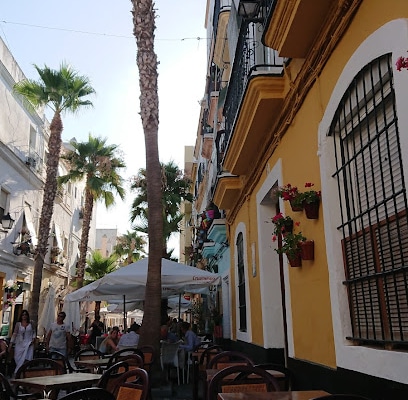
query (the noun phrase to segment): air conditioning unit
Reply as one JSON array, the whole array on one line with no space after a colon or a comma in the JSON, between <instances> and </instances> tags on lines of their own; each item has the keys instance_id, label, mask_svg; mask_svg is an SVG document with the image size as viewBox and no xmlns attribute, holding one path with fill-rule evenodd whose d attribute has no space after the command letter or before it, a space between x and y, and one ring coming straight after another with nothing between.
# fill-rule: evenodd
<instances>
[{"instance_id":1,"label":"air conditioning unit","mask_svg":"<svg viewBox=\"0 0 408 400\"><path fill-rule=\"evenodd\" d=\"M34 168L36 167L37 163L36 159L35 159L32 157L27 157L26 161L26 165L30 166Z\"/></svg>"}]
</instances>

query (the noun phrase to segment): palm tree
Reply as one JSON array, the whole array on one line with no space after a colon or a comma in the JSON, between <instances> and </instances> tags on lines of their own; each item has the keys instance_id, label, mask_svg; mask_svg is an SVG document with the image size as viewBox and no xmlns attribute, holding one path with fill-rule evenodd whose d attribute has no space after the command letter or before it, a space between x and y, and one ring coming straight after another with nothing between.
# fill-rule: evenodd
<instances>
[{"instance_id":1,"label":"palm tree","mask_svg":"<svg viewBox=\"0 0 408 400\"><path fill-rule=\"evenodd\" d=\"M117 238L117 243L114 248L114 252L117 256L121 257L126 256L126 266L142 258L145 254L144 247L146 244L146 240L135 232L131 232L127 231L127 233Z\"/></svg>"},{"instance_id":2,"label":"palm tree","mask_svg":"<svg viewBox=\"0 0 408 400\"><path fill-rule=\"evenodd\" d=\"M154 50L155 13L152 0L132 0L132 9L134 32L137 44L137 62L139 73L140 99L140 113L144 132L145 142L147 189L147 198L149 209L149 227L148 231L149 247L148 273L146 287L144 316L139 345L154 345L156 357L159 353L160 333L161 280L161 249L163 225L161 198L161 171L158 150L158 128L159 122L157 57Z\"/></svg>"},{"instance_id":3,"label":"palm tree","mask_svg":"<svg viewBox=\"0 0 408 400\"><path fill-rule=\"evenodd\" d=\"M35 261L33 277L33 285L29 312L34 321L38 320L39 301L44 261L47 250L51 224L57 187L57 176L61 147L61 136L63 127L61 115L65 112L75 112L84 107L92 106L91 101L84 99L95 92L90 84L88 78L80 75L69 66L62 63L59 70L53 70L46 66L42 68L34 65L40 77L39 81L26 79L14 85L14 91L22 96L27 101L27 105L33 108L45 106L49 106L54 113L50 126L50 135L48 145L48 151L46 167L46 178L44 187L43 200L39 225L38 242L34 257Z\"/></svg>"},{"instance_id":4,"label":"palm tree","mask_svg":"<svg viewBox=\"0 0 408 400\"><path fill-rule=\"evenodd\" d=\"M93 282L112 272L117 269L117 256L103 257L99 251L93 251L91 257L87 261L87 267L85 268L85 272L88 278L84 279L84 283L88 284ZM100 313L100 301L95 301L95 319Z\"/></svg>"},{"instance_id":5,"label":"palm tree","mask_svg":"<svg viewBox=\"0 0 408 400\"><path fill-rule=\"evenodd\" d=\"M81 240L79 248L79 258L77 266L77 288L83 287L84 272L86 263L90 225L94 203L96 200L103 200L106 207L113 205L115 201L114 195L118 194L122 200L125 194L123 186L123 179L119 174L119 170L125 167L123 160L117 154L118 146L105 144L107 139L95 138L89 135L88 142L78 143L74 140L70 142L74 150L68 151L61 157L68 162L70 169L69 173L58 178L60 185L69 181L76 181L86 179L85 190L85 203L83 209L83 218Z\"/></svg>"},{"instance_id":6,"label":"palm tree","mask_svg":"<svg viewBox=\"0 0 408 400\"><path fill-rule=\"evenodd\" d=\"M180 211L180 205L181 201L192 201L192 195L189 191L191 181L184 176L182 172L174 162L171 161L166 164L161 163L162 173L162 213L163 223L162 258L170 258L171 254L167 249L167 242L172 234L179 231L179 224L184 216ZM138 220L139 223L132 226L135 230L146 233L148 228L148 215L146 169L140 169L138 175L134 177L131 186L131 190L135 190L138 194L133 202L131 212L131 222Z\"/></svg>"}]
</instances>

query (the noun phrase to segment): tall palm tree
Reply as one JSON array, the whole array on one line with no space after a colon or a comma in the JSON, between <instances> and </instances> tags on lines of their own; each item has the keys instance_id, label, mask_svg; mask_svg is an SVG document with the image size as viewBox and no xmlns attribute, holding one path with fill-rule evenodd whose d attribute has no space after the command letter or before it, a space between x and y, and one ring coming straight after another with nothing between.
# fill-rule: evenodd
<instances>
[{"instance_id":1,"label":"tall palm tree","mask_svg":"<svg viewBox=\"0 0 408 400\"><path fill-rule=\"evenodd\" d=\"M184 215L180 211L181 201L193 201L192 195L189 191L191 181L184 176L182 172L174 162L171 161L166 164L161 163L162 173L162 213L163 223L162 258L171 258L167 249L167 242L172 234L179 231L179 225ZM131 215L131 222L138 220L139 223L132 226L135 230L146 233L148 225L147 182L145 169L140 169L138 175L134 177L130 188L138 193L132 204Z\"/></svg>"},{"instance_id":2,"label":"tall palm tree","mask_svg":"<svg viewBox=\"0 0 408 400\"><path fill-rule=\"evenodd\" d=\"M118 194L122 200L125 195L123 184L123 179L119 173L121 168L126 167L121 157L117 154L118 146L105 144L107 139L95 138L89 135L88 141L80 143L71 140L71 144L74 150L68 151L62 155L63 159L67 160L70 169L69 173L58 178L59 183L65 183L69 181L76 181L86 179L85 190L85 203L83 209L83 218L81 238L79 249L79 258L77 266L77 288L83 287L84 272L86 263L90 225L94 203L96 200L103 200L107 208L115 203L114 195Z\"/></svg>"},{"instance_id":3,"label":"tall palm tree","mask_svg":"<svg viewBox=\"0 0 408 400\"><path fill-rule=\"evenodd\" d=\"M128 265L142 258L145 253L144 248L147 243L146 240L135 232L131 232L127 231L127 233L117 238L117 243L114 248L114 252L117 256L121 257L126 256L126 261L125 265Z\"/></svg>"},{"instance_id":4,"label":"tall palm tree","mask_svg":"<svg viewBox=\"0 0 408 400\"><path fill-rule=\"evenodd\" d=\"M159 102L158 95L158 76L157 67L158 63L154 48L155 12L152 0L131 0L134 30L133 31L137 45L137 64L139 72L140 100L140 112L145 140L147 191L147 198L149 209L149 249L148 272L145 295L145 303L143 325L141 330L140 345L150 344L154 346L156 355L159 355L160 329L161 285L161 248L163 224L161 200L161 172L158 149Z\"/></svg>"},{"instance_id":5,"label":"tall palm tree","mask_svg":"<svg viewBox=\"0 0 408 400\"><path fill-rule=\"evenodd\" d=\"M117 269L117 256L103 257L99 251L93 251L91 257L92 258L87 259L87 265L85 271L87 278L83 280L85 284L91 283L101 278ZM95 301L95 318L100 315L100 307L101 301Z\"/></svg>"},{"instance_id":6,"label":"tall palm tree","mask_svg":"<svg viewBox=\"0 0 408 400\"><path fill-rule=\"evenodd\" d=\"M48 145L48 151L46 167L46 178L44 187L43 200L39 224L38 241L34 257L35 261L33 279L33 286L29 313L34 321L38 320L39 301L44 261L47 249L57 187L57 176L61 147L61 136L63 127L61 115L65 112L75 112L84 107L92 106L91 101L85 98L95 92L88 78L79 74L66 64L62 63L59 70L53 70L46 66L42 68L34 65L40 77L38 81L27 79L15 84L14 91L22 96L27 101L27 105L33 108L45 106L50 107L54 114L50 126L50 135Z\"/></svg>"}]
</instances>

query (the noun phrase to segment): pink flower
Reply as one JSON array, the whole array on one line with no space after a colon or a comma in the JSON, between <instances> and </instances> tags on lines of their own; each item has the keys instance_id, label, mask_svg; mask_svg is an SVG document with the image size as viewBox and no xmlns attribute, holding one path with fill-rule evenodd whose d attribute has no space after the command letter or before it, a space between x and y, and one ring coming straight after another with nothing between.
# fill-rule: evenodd
<instances>
[{"instance_id":1,"label":"pink flower","mask_svg":"<svg viewBox=\"0 0 408 400\"><path fill-rule=\"evenodd\" d=\"M398 71L402 71L400 70L404 68L407 69L408 69L408 57L402 57L402 56L398 58L396 62L396 68Z\"/></svg>"},{"instance_id":2,"label":"pink flower","mask_svg":"<svg viewBox=\"0 0 408 400\"><path fill-rule=\"evenodd\" d=\"M277 236L276 235L272 235L272 242L275 242L277 240Z\"/></svg>"},{"instance_id":3,"label":"pink flower","mask_svg":"<svg viewBox=\"0 0 408 400\"><path fill-rule=\"evenodd\" d=\"M296 227L300 226L300 222L295 222L295 226L298 226Z\"/></svg>"},{"instance_id":4,"label":"pink flower","mask_svg":"<svg viewBox=\"0 0 408 400\"><path fill-rule=\"evenodd\" d=\"M311 187L314 186L314 183L308 182L306 182L305 185L306 189L307 187Z\"/></svg>"},{"instance_id":5,"label":"pink flower","mask_svg":"<svg viewBox=\"0 0 408 400\"><path fill-rule=\"evenodd\" d=\"M283 218L283 217L282 213L280 213L276 214L272 219L272 222L276 222Z\"/></svg>"}]
</instances>

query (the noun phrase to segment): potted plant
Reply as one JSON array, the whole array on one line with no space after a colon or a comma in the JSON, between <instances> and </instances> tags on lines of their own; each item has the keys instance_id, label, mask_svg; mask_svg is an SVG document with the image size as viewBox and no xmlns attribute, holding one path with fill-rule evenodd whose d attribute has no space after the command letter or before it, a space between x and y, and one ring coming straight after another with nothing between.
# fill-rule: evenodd
<instances>
[{"instance_id":1,"label":"potted plant","mask_svg":"<svg viewBox=\"0 0 408 400\"><path fill-rule=\"evenodd\" d=\"M292 209L292 211L302 211L303 209L302 198L301 200L300 193L297 187L293 186L290 183L283 186L277 188L276 193L276 195L280 197L285 201L289 201Z\"/></svg>"},{"instance_id":2,"label":"potted plant","mask_svg":"<svg viewBox=\"0 0 408 400\"><path fill-rule=\"evenodd\" d=\"M279 213L272 218L272 222L275 226L274 233L276 235L289 233L293 231L293 227L294 223L293 219L289 216L284 217L282 213Z\"/></svg>"},{"instance_id":3,"label":"potted plant","mask_svg":"<svg viewBox=\"0 0 408 400\"><path fill-rule=\"evenodd\" d=\"M321 191L317 191L313 189L301 193L300 196L306 215L307 219L317 219L318 217L321 194ZM310 182L306 182L305 185L306 188L310 188L314 186L314 184Z\"/></svg>"},{"instance_id":4,"label":"potted plant","mask_svg":"<svg viewBox=\"0 0 408 400\"><path fill-rule=\"evenodd\" d=\"M301 247L300 249L301 242L305 241L306 239L301 232L297 233L289 233L284 236L282 243L281 252L286 254L289 262L292 267L299 267L302 265L301 260Z\"/></svg>"},{"instance_id":5,"label":"potted plant","mask_svg":"<svg viewBox=\"0 0 408 400\"><path fill-rule=\"evenodd\" d=\"M282 246L274 250L279 254L286 254L289 262L292 267L299 267L302 265L301 250L301 243L306 240L306 239L301 232L297 233L286 233L282 238Z\"/></svg>"}]
</instances>

